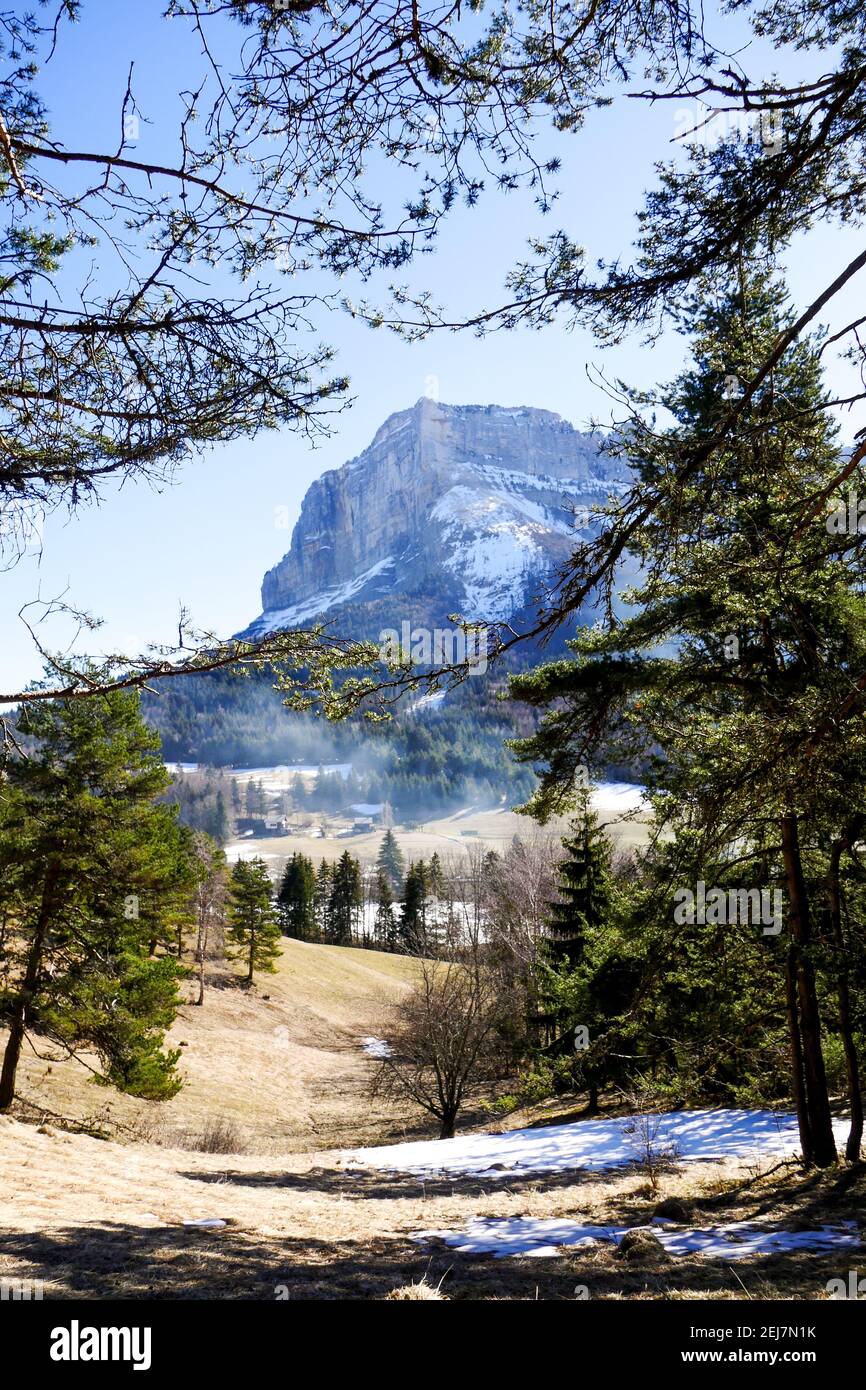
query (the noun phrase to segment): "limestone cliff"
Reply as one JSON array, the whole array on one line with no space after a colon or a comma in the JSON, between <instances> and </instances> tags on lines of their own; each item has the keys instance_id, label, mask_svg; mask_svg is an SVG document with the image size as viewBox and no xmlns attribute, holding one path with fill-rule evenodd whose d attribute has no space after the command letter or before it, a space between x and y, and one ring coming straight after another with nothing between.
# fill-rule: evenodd
<instances>
[{"instance_id":1,"label":"limestone cliff","mask_svg":"<svg viewBox=\"0 0 866 1390\"><path fill-rule=\"evenodd\" d=\"M627 483L627 468L599 452L599 438L579 432L555 413L527 407L448 406L426 398L388 418L362 455L315 481L306 495L287 555L265 576L262 588L263 615L247 630L251 635L306 622L348 604L373 604L381 617L384 600L395 600L395 623L401 596L424 594L442 600L442 616L457 610L467 619L505 620L522 607L545 575L568 555L578 537L589 534L588 509Z\"/></svg>"}]
</instances>

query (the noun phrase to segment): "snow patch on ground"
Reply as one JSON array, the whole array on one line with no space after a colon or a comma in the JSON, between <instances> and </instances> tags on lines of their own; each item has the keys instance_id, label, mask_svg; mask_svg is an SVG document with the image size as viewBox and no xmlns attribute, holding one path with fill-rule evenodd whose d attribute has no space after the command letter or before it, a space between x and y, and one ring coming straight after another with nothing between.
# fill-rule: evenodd
<instances>
[{"instance_id":1,"label":"snow patch on ground","mask_svg":"<svg viewBox=\"0 0 866 1390\"><path fill-rule=\"evenodd\" d=\"M282 857L274 853L265 852L257 846L261 843L253 840L243 843L238 842L225 845L226 860L230 863L234 863L239 860L248 861L258 858L264 861L276 859Z\"/></svg>"},{"instance_id":2,"label":"snow patch on ground","mask_svg":"<svg viewBox=\"0 0 866 1390\"><path fill-rule=\"evenodd\" d=\"M366 1055L376 1059L382 1059L391 1056L391 1048L387 1041L370 1035L362 1040L362 1048Z\"/></svg>"},{"instance_id":3,"label":"snow patch on ground","mask_svg":"<svg viewBox=\"0 0 866 1390\"><path fill-rule=\"evenodd\" d=\"M436 1237L462 1254L492 1254L498 1258L513 1256L552 1257L560 1254L560 1247L586 1246L597 1241L618 1244L630 1229L649 1229L670 1256L697 1254L710 1258L737 1260L795 1250L821 1251L837 1247L858 1247L861 1242L855 1221L808 1231L791 1232L772 1229L749 1222L737 1222L707 1228L673 1227L657 1217L649 1227L582 1225L570 1220L510 1217L506 1218L476 1218L468 1222L463 1231L427 1231L411 1237L419 1244Z\"/></svg>"},{"instance_id":4,"label":"snow patch on ground","mask_svg":"<svg viewBox=\"0 0 866 1390\"><path fill-rule=\"evenodd\" d=\"M448 1174L502 1176L512 1173L558 1172L572 1170L598 1170L625 1165L639 1158L639 1145L628 1131L637 1117L587 1120L566 1125L509 1131L501 1134L472 1134L448 1140L431 1140L354 1150L343 1155L347 1165L422 1175ZM670 1112L650 1117L657 1151L674 1151L681 1161L709 1161L794 1155L800 1151L796 1117L778 1112L718 1109ZM848 1122L840 1120L835 1125L839 1141L847 1134Z\"/></svg>"}]
</instances>

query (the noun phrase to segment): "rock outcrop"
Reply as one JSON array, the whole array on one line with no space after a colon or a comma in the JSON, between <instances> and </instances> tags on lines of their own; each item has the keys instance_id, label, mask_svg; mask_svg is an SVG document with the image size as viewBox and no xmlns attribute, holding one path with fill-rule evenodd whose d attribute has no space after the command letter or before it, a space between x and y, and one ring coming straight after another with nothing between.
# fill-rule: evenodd
<instances>
[{"instance_id":1,"label":"rock outcrop","mask_svg":"<svg viewBox=\"0 0 866 1390\"><path fill-rule=\"evenodd\" d=\"M263 578L261 615L247 631L250 636L307 622L348 605L373 605L380 620L389 603L407 597L422 595L441 606L442 618L455 610L467 619L506 620L521 609L552 569L567 557L577 538L592 533L589 509L628 483L627 467L600 452L600 438L579 432L555 413L527 407L448 406L426 398L388 418L362 455L315 481L306 495L287 555Z\"/></svg>"}]
</instances>

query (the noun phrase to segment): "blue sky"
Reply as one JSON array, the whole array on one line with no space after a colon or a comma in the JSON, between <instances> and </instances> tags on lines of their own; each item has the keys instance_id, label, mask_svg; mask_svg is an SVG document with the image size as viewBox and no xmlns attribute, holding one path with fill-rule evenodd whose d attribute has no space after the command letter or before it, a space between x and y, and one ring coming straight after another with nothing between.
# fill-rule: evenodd
<instances>
[{"instance_id":1,"label":"blue sky","mask_svg":"<svg viewBox=\"0 0 866 1390\"><path fill-rule=\"evenodd\" d=\"M578 426L610 418L610 404L586 374L593 365L644 387L673 375L681 362L685 344L671 336L649 350L636 341L603 352L586 333L553 327L489 336L442 334L414 346L336 313L321 320L321 336L339 348L337 370L350 376L353 406L334 419L332 436L315 447L287 431L216 448L187 464L175 485L159 492L142 483L108 491L101 502L70 517L61 510L46 519L41 558L32 553L0 579L4 639L0 653L0 686L8 691L39 675L39 661L16 613L29 599L60 595L105 619L105 627L89 647L124 649L173 640L180 602L186 604L198 626L229 635L258 614L261 577L288 548L290 533L276 523L285 507L293 520L312 479L363 450L384 418L436 389L443 402L538 406L555 410ZM459 314L499 301L508 267L521 256L526 235L563 226L593 257L628 253L642 191L653 184L653 161L668 158L682 107L622 101L596 115L577 136L541 136L544 152L555 148L564 158L559 201L546 220L535 216L530 196L487 194L472 212L461 209L444 225L437 251L404 277ZM60 139L98 150L115 143L129 62L135 61L135 95L146 118L138 143L143 157L161 158L172 150L174 92L193 86L203 66L195 45L180 27L160 20L160 0L118 5L112 0L85 0L81 24L66 32L45 85ZM853 255L854 233L827 228L791 251L788 284L800 305ZM56 628L43 634L49 645L59 644L62 632ZM842 324L842 303L827 322ZM840 385L846 374L834 366L831 375ZM367 290L374 298L384 279Z\"/></svg>"}]
</instances>

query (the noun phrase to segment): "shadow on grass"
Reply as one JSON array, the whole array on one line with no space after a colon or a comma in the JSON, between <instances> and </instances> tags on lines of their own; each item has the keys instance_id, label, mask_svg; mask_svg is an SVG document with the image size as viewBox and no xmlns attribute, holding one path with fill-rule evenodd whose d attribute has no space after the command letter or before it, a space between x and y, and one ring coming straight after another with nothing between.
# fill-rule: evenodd
<instances>
[{"instance_id":1,"label":"shadow on grass","mask_svg":"<svg viewBox=\"0 0 866 1390\"><path fill-rule=\"evenodd\" d=\"M178 1170L178 1176L193 1181L208 1184L258 1188L272 1188L285 1191L310 1192L365 1202L482 1194L535 1192L540 1193L598 1183L608 1177L620 1177L632 1170L621 1167L608 1171L576 1170L519 1174L504 1172L491 1176L460 1174L424 1176L367 1169L349 1169L316 1167L306 1172L245 1172L227 1168L216 1172L204 1172L200 1170Z\"/></svg>"},{"instance_id":2,"label":"shadow on grass","mask_svg":"<svg viewBox=\"0 0 866 1390\"><path fill-rule=\"evenodd\" d=\"M7 1276L44 1280L46 1300L72 1298L162 1300L377 1300L399 1287L425 1278L452 1300L575 1300L585 1287L590 1299L751 1298L824 1298L828 1279L844 1275L847 1256L821 1256L800 1252L741 1262L735 1268L717 1260L652 1258L638 1266L617 1259L609 1245L567 1251L551 1259L463 1256L435 1240L419 1246L405 1236L324 1241L313 1239L253 1236L232 1225L214 1231L167 1227L145 1229L121 1222L64 1227L54 1232L0 1235L0 1256Z\"/></svg>"}]
</instances>

